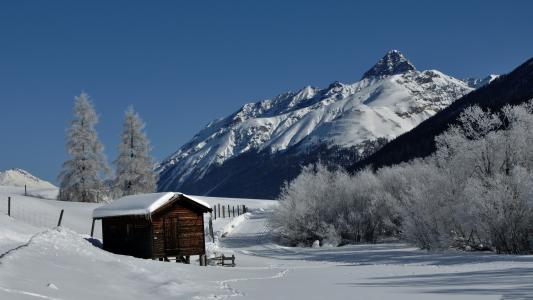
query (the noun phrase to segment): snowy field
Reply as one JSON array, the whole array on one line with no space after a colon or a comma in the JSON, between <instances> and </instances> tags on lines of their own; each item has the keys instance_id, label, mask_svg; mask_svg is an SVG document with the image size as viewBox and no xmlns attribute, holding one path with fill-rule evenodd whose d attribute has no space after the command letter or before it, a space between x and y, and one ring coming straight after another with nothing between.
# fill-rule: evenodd
<instances>
[{"instance_id":1,"label":"snowy field","mask_svg":"<svg viewBox=\"0 0 533 300\"><path fill-rule=\"evenodd\" d=\"M196 260L190 265L139 259L108 253L94 246L89 237L92 211L98 204L69 203L23 196L23 189L12 187L0 187L0 299L225 299L235 297L245 299L489 299L533 299L533 256L519 256L454 252L428 253L400 243L350 246L334 248L292 248L279 246L272 242L266 219L276 201L202 198L211 204L246 204L251 212L233 219L219 219L214 222L216 233L215 243L210 242L206 245L211 253L236 254L237 267L199 267ZM60 209L65 209L63 227L55 228ZM7 217L7 196L12 196L12 217ZM41 197L52 195L54 191L43 190L36 193ZM96 238L101 235L98 222Z\"/></svg>"}]
</instances>

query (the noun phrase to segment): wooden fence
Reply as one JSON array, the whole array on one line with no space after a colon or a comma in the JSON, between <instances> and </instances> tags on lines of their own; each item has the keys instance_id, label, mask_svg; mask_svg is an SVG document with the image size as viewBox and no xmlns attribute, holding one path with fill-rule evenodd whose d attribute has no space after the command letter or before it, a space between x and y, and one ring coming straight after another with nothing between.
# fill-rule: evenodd
<instances>
[{"instance_id":1,"label":"wooden fence","mask_svg":"<svg viewBox=\"0 0 533 300\"><path fill-rule=\"evenodd\" d=\"M30 204L26 203L23 199L14 199L16 198L9 195L5 201L0 201L2 205L1 205L0 211L4 211L9 216L13 218L19 219L25 222L38 227L53 227L56 223L58 227L62 225L64 209L58 210L59 219L57 219L48 212L42 212L37 209Z\"/></svg>"},{"instance_id":2,"label":"wooden fence","mask_svg":"<svg viewBox=\"0 0 533 300\"><path fill-rule=\"evenodd\" d=\"M214 206L213 211L213 217L216 221L217 218L230 218L238 216L247 212L247 207L244 205L236 205L230 206L229 204L225 205L218 204Z\"/></svg>"}]
</instances>

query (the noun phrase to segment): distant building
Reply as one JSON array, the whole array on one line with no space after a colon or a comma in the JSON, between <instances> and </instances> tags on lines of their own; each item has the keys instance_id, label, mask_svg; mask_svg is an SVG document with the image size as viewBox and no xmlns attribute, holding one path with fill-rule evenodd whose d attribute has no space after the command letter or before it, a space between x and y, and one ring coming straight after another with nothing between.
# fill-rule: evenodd
<instances>
[{"instance_id":1,"label":"distant building","mask_svg":"<svg viewBox=\"0 0 533 300\"><path fill-rule=\"evenodd\" d=\"M188 262L191 255L199 255L201 259L205 254L205 235L203 214L211 211L209 204L184 193L156 193L127 196L116 200L109 204L96 208L93 212L93 219L102 219L103 250L118 254L129 255L141 258L164 259L174 258Z\"/></svg>"}]
</instances>

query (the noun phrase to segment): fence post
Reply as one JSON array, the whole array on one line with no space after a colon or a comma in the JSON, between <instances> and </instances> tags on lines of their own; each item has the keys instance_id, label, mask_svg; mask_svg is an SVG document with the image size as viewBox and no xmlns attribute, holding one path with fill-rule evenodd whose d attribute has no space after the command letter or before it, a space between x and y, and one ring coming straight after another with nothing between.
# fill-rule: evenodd
<instances>
[{"instance_id":1,"label":"fence post","mask_svg":"<svg viewBox=\"0 0 533 300\"><path fill-rule=\"evenodd\" d=\"M59 219L58 221L58 225L56 226L61 226L62 219L64 211L64 209L62 209L60 213Z\"/></svg>"},{"instance_id":2,"label":"fence post","mask_svg":"<svg viewBox=\"0 0 533 300\"><path fill-rule=\"evenodd\" d=\"M8 216L11 216L11 197L8 197Z\"/></svg>"},{"instance_id":3,"label":"fence post","mask_svg":"<svg viewBox=\"0 0 533 300\"><path fill-rule=\"evenodd\" d=\"M94 231L95 219L93 218L92 220L91 233L90 235L92 239Z\"/></svg>"},{"instance_id":4,"label":"fence post","mask_svg":"<svg viewBox=\"0 0 533 300\"><path fill-rule=\"evenodd\" d=\"M27 196L27 186L25 183L24 188L24 195Z\"/></svg>"},{"instance_id":5,"label":"fence post","mask_svg":"<svg viewBox=\"0 0 533 300\"><path fill-rule=\"evenodd\" d=\"M245 205L242 205L243 214L246 213L246 209Z\"/></svg>"},{"instance_id":6,"label":"fence post","mask_svg":"<svg viewBox=\"0 0 533 300\"><path fill-rule=\"evenodd\" d=\"M228 218L232 217L230 215L230 207L228 203L227 207L228 217Z\"/></svg>"},{"instance_id":7,"label":"fence post","mask_svg":"<svg viewBox=\"0 0 533 300\"><path fill-rule=\"evenodd\" d=\"M209 221L209 234L211 237L214 244L215 241L214 236L214 232L213 227L212 218L210 218Z\"/></svg>"},{"instance_id":8,"label":"fence post","mask_svg":"<svg viewBox=\"0 0 533 300\"><path fill-rule=\"evenodd\" d=\"M214 218L216 221L217 217L217 208L215 204L214 208L213 212L214 210Z\"/></svg>"},{"instance_id":9,"label":"fence post","mask_svg":"<svg viewBox=\"0 0 533 300\"><path fill-rule=\"evenodd\" d=\"M221 213L220 206L220 202L218 205L218 215L219 219L221 216L220 211Z\"/></svg>"},{"instance_id":10,"label":"fence post","mask_svg":"<svg viewBox=\"0 0 533 300\"><path fill-rule=\"evenodd\" d=\"M225 206L222 206L222 217L225 218Z\"/></svg>"},{"instance_id":11,"label":"fence post","mask_svg":"<svg viewBox=\"0 0 533 300\"><path fill-rule=\"evenodd\" d=\"M232 207L233 213L233 217L235 217L235 206Z\"/></svg>"}]
</instances>

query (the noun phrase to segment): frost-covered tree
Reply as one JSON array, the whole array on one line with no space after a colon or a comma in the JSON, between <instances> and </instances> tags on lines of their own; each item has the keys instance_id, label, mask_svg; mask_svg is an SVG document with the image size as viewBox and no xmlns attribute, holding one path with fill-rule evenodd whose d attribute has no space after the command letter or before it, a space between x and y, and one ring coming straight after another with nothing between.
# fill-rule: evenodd
<instances>
[{"instance_id":1,"label":"frost-covered tree","mask_svg":"<svg viewBox=\"0 0 533 300\"><path fill-rule=\"evenodd\" d=\"M344 243L375 242L378 238L391 234L394 230L394 224L393 220L396 214L392 206L392 200L389 194L383 191L381 184L372 171L366 170L353 177L341 170L330 170L324 166L319 164L304 167L301 174L283 188L280 198L280 204L276 209L271 219L271 225L285 243L295 245L299 244L310 245L317 239L323 244L337 245Z\"/></svg>"},{"instance_id":2,"label":"frost-covered tree","mask_svg":"<svg viewBox=\"0 0 533 300\"><path fill-rule=\"evenodd\" d=\"M406 186L417 194L402 193L398 199L406 198L407 204L402 202L403 231L405 236L423 248L429 249L446 247L491 248L503 253L530 253L533 249L532 236L533 226L533 205L531 181L533 174L533 110L530 103L519 106L507 106L498 114L472 107L465 110L459 119L459 123L448 130L436 139L437 152L425 165L417 166L411 162L409 166L415 168L408 178L416 178L427 170L434 171L422 176L427 182L421 185L410 181ZM415 197L422 192L426 194L422 197ZM427 218L431 222L419 222Z\"/></svg>"},{"instance_id":3,"label":"frost-covered tree","mask_svg":"<svg viewBox=\"0 0 533 300\"><path fill-rule=\"evenodd\" d=\"M517 106L507 106L497 113L483 110L476 106L468 108L460 115L458 122L436 138L436 151L432 156L373 171L363 170L353 175L339 170L332 171L320 165L306 167L298 177L283 188L279 205L273 214L272 223L274 230L288 242L294 244L309 244L318 239L322 242L373 242L379 237L395 235L397 230L401 237L424 249L450 248L494 250L500 253L524 254L533 252L533 101Z\"/></svg>"},{"instance_id":4,"label":"frost-covered tree","mask_svg":"<svg viewBox=\"0 0 533 300\"><path fill-rule=\"evenodd\" d=\"M509 174L497 174L492 177L483 179L471 178L464 193L471 199L475 218L479 221L477 233L482 241L493 247L499 253L525 254L533 251L533 237L531 233L533 229L533 174L520 167L516 167L511 170Z\"/></svg>"},{"instance_id":5,"label":"frost-covered tree","mask_svg":"<svg viewBox=\"0 0 533 300\"><path fill-rule=\"evenodd\" d=\"M88 94L82 92L79 96L75 97L74 114L74 118L67 132L67 151L70 157L63 165L59 176L60 186L60 200L86 202L102 202L106 197L106 192L102 180L102 175L107 173L109 169L103 151L103 147L98 138L95 126L98 122L98 118Z\"/></svg>"},{"instance_id":6,"label":"frost-covered tree","mask_svg":"<svg viewBox=\"0 0 533 300\"><path fill-rule=\"evenodd\" d=\"M117 196L129 195L154 192L156 189L157 175L154 169L154 162L150 155L151 146L148 139L144 131L145 124L131 106L125 113L125 119L120 143L118 147L118 156L115 161L116 171L115 187Z\"/></svg>"},{"instance_id":7,"label":"frost-covered tree","mask_svg":"<svg viewBox=\"0 0 533 300\"><path fill-rule=\"evenodd\" d=\"M294 245L299 244L311 245L315 240L338 240L339 238L333 227L326 223L328 213L328 202L327 195L331 188L334 182L335 173L329 170L324 165L310 166L304 167L300 175L291 182L286 184L282 191L280 204L273 215L271 220L271 225L279 235L283 242Z\"/></svg>"}]
</instances>

